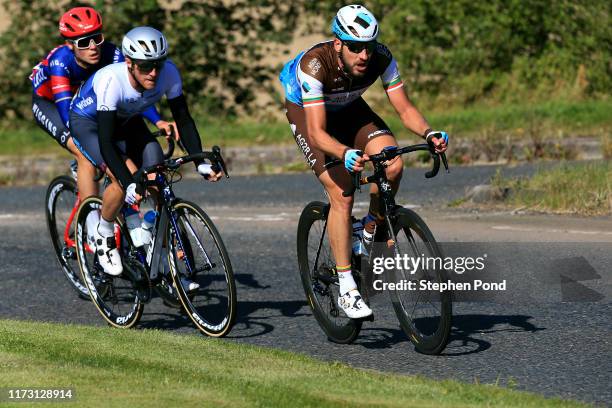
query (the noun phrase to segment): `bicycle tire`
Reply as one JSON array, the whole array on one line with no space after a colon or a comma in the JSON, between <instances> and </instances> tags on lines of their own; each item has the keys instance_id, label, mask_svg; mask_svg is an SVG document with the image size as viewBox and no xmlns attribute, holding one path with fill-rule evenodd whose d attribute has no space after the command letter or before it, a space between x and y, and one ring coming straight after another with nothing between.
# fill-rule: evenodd
<instances>
[{"instance_id":1,"label":"bicycle tire","mask_svg":"<svg viewBox=\"0 0 612 408\"><path fill-rule=\"evenodd\" d=\"M89 300L90 298L88 290L81 278L76 257L76 250L74 244L74 229L67 224L73 222L74 212L74 207L78 199L76 183L74 179L68 176L62 175L53 179L48 186L45 198L45 211L48 229L57 259L64 274L70 285L81 299ZM68 241L66 240L65 231L68 228Z\"/></svg>"},{"instance_id":2,"label":"bicycle tire","mask_svg":"<svg viewBox=\"0 0 612 408\"><path fill-rule=\"evenodd\" d=\"M77 213L75 225L75 232L77 257L83 280L86 284L91 300L106 322L113 327L122 328L129 328L137 324L143 314L144 304L140 298L134 276L139 276L146 280L146 286L149 286L147 273L139 262L128 258L124 251L122 258L124 271L120 276L112 277L104 273L101 266L97 262L97 256L94 249L87 244L86 216L91 210L102 210L102 200L97 197L89 197L82 202ZM121 234L127 234L127 228L120 223Z\"/></svg>"},{"instance_id":3,"label":"bicycle tire","mask_svg":"<svg viewBox=\"0 0 612 408\"><path fill-rule=\"evenodd\" d=\"M308 303L316 320L330 341L342 344L352 343L361 331L362 321L347 318L340 313L336 302L338 294L337 276L331 254L331 249L325 235L328 210L328 204L321 202L315 201L307 204L300 216L297 232L297 251L298 265L302 283ZM315 266L318 251L319 256Z\"/></svg>"},{"instance_id":4,"label":"bicycle tire","mask_svg":"<svg viewBox=\"0 0 612 408\"><path fill-rule=\"evenodd\" d=\"M433 355L441 353L448 343L452 324L452 293L448 291L440 292L432 290L426 293L422 291L398 290L389 290L395 313L403 330L420 353ZM419 257L423 254L443 259L443 255L430 230L422 218L413 211L401 207L397 212L393 226L396 237L393 244L394 256L408 252L410 256ZM414 274L410 274L394 268L392 275L395 282L399 282L403 279L417 281L426 279L438 282L447 282L446 271L442 268L437 268L433 271L419 271ZM402 232L410 249L402 248L399 241L403 241ZM419 249L415 235L420 240L421 244ZM423 303L419 306L418 299L423 299ZM407 300L408 297L416 299L413 301Z\"/></svg>"},{"instance_id":5,"label":"bicycle tire","mask_svg":"<svg viewBox=\"0 0 612 408\"><path fill-rule=\"evenodd\" d=\"M212 337L221 337L227 335L231 330L236 320L236 287L231 262L221 236L210 218L197 204L183 200L179 200L171 207L177 216L178 232L182 245L181 249L170 222L167 230L169 263L171 274L179 299L187 313L197 328L203 333ZM199 284L200 288L192 292L182 286L181 276L185 276ZM187 262L192 266L190 274Z\"/></svg>"}]
</instances>

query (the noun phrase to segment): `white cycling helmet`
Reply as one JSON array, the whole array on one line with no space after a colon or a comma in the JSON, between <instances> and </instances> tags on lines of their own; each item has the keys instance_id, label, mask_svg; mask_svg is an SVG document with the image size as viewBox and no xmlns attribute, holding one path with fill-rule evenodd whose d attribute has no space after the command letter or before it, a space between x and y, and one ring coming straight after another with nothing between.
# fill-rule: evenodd
<instances>
[{"instance_id":1,"label":"white cycling helmet","mask_svg":"<svg viewBox=\"0 0 612 408\"><path fill-rule=\"evenodd\" d=\"M132 59L139 60L158 60L167 57L168 51L167 41L164 35L159 31L150 27L136 27L128 32L124 37L122 41L122 51L124 55Z\"/></svg>"},{"instance_id":2,"label":"white cycling helmet","mask_svg":"<svg viewBox=\"0 0 612 408\"><path fill-rule=\"evenodd\" d=\"M367 42L376 40L379 33L378 23L373 14L364 7L360 5L350 5L340 8L332 23L332 31L341 41L350 41Z\"/></svg>"}]
</instances>

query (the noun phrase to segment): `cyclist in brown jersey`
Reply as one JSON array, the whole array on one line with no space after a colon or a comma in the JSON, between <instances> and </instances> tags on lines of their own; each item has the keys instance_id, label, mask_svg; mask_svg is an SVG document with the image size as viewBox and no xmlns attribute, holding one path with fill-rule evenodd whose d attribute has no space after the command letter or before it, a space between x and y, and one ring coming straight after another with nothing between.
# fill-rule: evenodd
<instances>
[{"instance_id":1,"label":"cyclist in brown jersey","mask_svg":"<svg viewBox=\"0 0 612 408\"><path fill-rule=\"evenodd\" d=\"M395 59L385 45L376 42L380 29L375 18L363 5L348 5L339 10L332 24L333 40L315 45L286 64L280 76L286 95L286 113L296 141L302 150L307 161L329 196L330 208L327 225L330 243L335 258L340 286L339 305L349 318L361 318L369 316L372 312L362 299L351 272L351 217L353 198L341 195L351 186L350 172L362 171L369 154L378 153L386 146L397 146L396 139L387 125L367 104L360 96L380 77L390 102L406 128L432 142L437 152L445 152L449 138L445 132L432 131L427 121L409 100L404 90ZM363 221L365 239L371 239L377 220L379 202L377 186L372 185L369 212ZM398 189L402 174L403 162L399 156L386 167L387 178L391 181L394 193ZM340 159L345 166L334 166L335 159Z\"/></svg>"}]
</instances>

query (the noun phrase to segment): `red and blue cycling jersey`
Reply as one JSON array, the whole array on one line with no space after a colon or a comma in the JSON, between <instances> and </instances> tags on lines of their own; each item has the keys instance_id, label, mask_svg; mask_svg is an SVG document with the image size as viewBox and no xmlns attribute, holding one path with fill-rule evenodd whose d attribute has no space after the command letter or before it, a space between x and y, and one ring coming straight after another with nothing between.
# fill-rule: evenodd
<instances>
[{"instance_id":1,"label":"red and blue cycling jersey","mask_svg":"<svg viewBox=\"0 0 612 408\"><path fill-rule=\"evenodd\" d=\"M66 45L59 46L54 49L38 64L34 67L30 78L33 88L33 92L40 97L55 102L57 108L63 123L68 127L70 104L73 96L80 85L99 69L110 64L124 61L125 59L119 48L110 42L105 42L100 46L101 57L99 63L87 69L78 65L73 51ZM154 124L161 119L154 107L142 114Z\"/></svg>"}]
</instances>

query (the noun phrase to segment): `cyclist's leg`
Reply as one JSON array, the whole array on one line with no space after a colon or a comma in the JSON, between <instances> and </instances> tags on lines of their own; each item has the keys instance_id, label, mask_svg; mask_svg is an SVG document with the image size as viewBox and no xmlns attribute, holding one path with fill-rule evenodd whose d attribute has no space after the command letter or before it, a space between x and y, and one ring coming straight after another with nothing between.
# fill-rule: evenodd
<instances>
[{"instance_id":1,"label":"cyclist's leg","mask_svg":"<svg viewBox=\"0 0 612 408\"><path fill-rule=\"evenodd\" d=\"M107 273L114 275L122 274L121 258L114 239L114 221L123 203L125 192L105 164L100 149L98 135L98 126L95 120L77 115L72 113L70 118L72 135L75 144L86 158L95 166L106 172L111 182L104 191L101 215L99 223L94 230L94 235L99 262ZM116 142L115 147L120 155L125 156L125 143Z\"/></svg>"},{"instance_id":2,"label":"cyclist's leg","mask_svg":"<svg viewBox=\"0 0 612 408\"><path fill-rule=\"evenodd\" d=\"M142 167L147 167L163 163L163 151L158 141L151 133L140 115L131 119L124 127L130 136L126 140L126 153L129 159L133 161L136 169ZM154 202L159 203L158 190L151 186L148 191L153 197ZM149 180L155 180L155 174L148 174ZM129 169L133 172L136 170Z\"/></svg>"},{"instance_id":3,"label":"cyclist's leg","mask_svg":"<svg viewBox=\"0 0 612 408\"><path fill-rule=\"evenodd\" d=\"M350 187L351 180L349 175L342 165L329 166L332 159L318 149L313 147L307 129L304 109L286 100L286 114L292 130L295 141L301 149L307 162L325 189L330 201L330 211L328 217L327 227L329 235L330 244L337 265L350 265L351 261L351 224L350 220L353 202L353 197L343 197L342 192Z\"/></svg>"},{"instance_id":4,"label":"cyclist's leg","mask_svg":"<svg viewBox=\"0 0 612 408\"><path fill-rule=\"evenodd\" d=\"M357 131L355 141L355 147L366 152L368 154L375 154L380 152L384 147L391 146L397 146L397 141L387 125L376 113L374 113L364 101L360 101L355 108L358 112L357 116L361 118L361 122L360 127ZM387 178L390 181L393 193L397 192L401 180L403 169L403 162L401 157L396 157L388 166L385 170ZM373 217L377 217L380 211L379 206L380 204L378 186L374 184L370 184L370 203L369 214Z\"/></svg>"},{"instance_id":5,"label":"cyclist's leg","mask_svg":"<svg viewBox=\"0 0 612 408\"><path fill-rule=\"evenodd\" d=\"M360 318L371 315L372 311L368 307L357 290L357 285L351 272L351 244L352 234L351 215L353 204L353 196L345 197L341 194L351 187L351 178L347 170L342 165L332 164L333 159L327 156L321 151L313 147L308 134L303 108L286 101L287 116L297 144L302 150L307 162L325 189L330 201L330 208L327 219L327 225L328 237L335 260L340 286L338 304L350 318ZM337 115L330 114L328 118L328 128L334 128L333 124L337 119ZM329 133L334 137L338 138L336 133ZM350 147L352 142L347 142ZM340 141L347 144L345 140Z\"/></svg>"}]
</instances>

